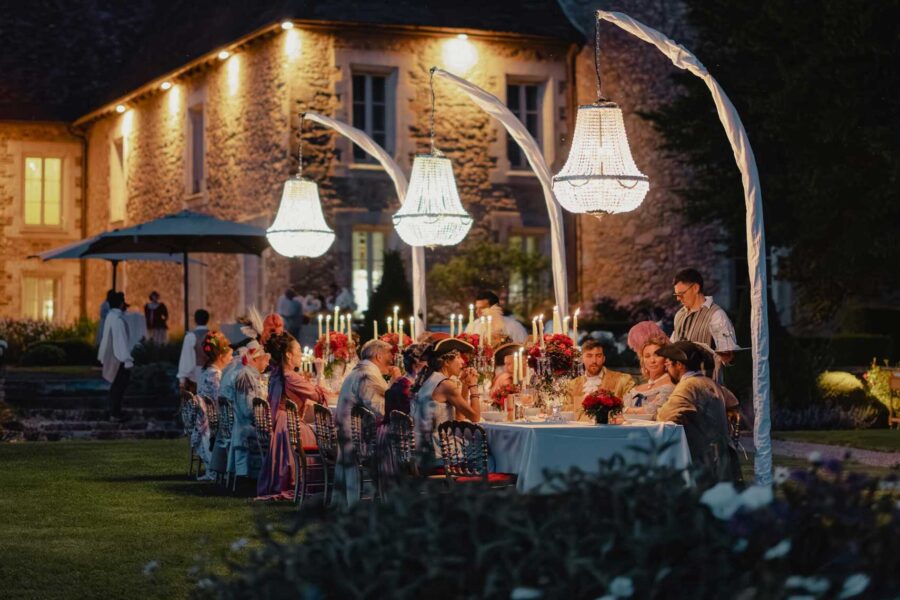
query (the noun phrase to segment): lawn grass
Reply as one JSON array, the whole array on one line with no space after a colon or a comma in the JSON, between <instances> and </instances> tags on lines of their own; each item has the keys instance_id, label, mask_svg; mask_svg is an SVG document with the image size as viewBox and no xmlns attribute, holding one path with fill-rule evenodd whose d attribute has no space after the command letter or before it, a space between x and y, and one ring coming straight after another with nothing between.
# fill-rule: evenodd
<instances>
[{"instance_id":1,"label":"lawn grass","mask_svg":"<svg viewBox=\"0 0 900 600\"><path fill-rule=\"evenodd\" d=\"M875 429L871 430L845 430L823 431L772 431L772 437L779 440L825 444L868 450L888 452L900 452L900 431L888 429Z\"/></svg>"},{"instance_id":2,"label":"lawn grass","mask_svg":"<svg viewBox=\"0 0 900 600\"><path fill-rule=\"evenodd\" d=\"M222 495L215 486L186 479L187 440L35 443L0 445L0 597L12 599L89 598L186 598L192 584L187 574L199 555L218 555L238 538L252 534L255 513L281 513L292 510L292 506L274 506ZM149 577L142 574L143 567L152 559L161 562L158 570Z\"/></svg>"}]
</instances>

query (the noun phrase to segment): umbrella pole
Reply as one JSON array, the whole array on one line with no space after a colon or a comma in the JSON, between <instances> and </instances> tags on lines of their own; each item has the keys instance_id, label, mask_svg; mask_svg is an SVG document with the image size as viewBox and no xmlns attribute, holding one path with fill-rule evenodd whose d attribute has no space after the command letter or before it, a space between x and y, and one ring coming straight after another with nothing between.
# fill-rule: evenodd
<instances>
[{"instance_id":1,"label":"umbrella pole","mask_svg":"<svg viewBox=\"0 0 900 600\"><path fill-rule=\"evenodd\" d=\"M112 283L111 288L114 292L116 290L117 280L117 270L118 260L111 260L112 270Z\"/></svg>"},{"instance_id":2,"label":"umbrella pole","mask_svg":"<svg viewBox=\"0 0 900 600\"><path fill-rule=\"evenodd\" d=\"M186 334L189 330L189 270L188 253L183 251L183 274L184 296L184 330Z\"/></svg>"}]
</instances>

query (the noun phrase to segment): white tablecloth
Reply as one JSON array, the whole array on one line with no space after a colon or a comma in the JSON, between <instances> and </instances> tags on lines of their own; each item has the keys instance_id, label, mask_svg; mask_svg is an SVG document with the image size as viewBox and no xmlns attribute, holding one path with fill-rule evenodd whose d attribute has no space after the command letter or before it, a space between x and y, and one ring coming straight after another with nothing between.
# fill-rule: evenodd
<instances>
[{"instance_id":1,"label":"white tablecloth","mask_svg":"<svg viewBox=\"0 0 900 600\"><path fill-rule=\"evenodd\" d=\"M646 461L646 455L630 450L630 445L649 449L653 443L658 447L668 441L676 442L658 456L659 463L682 469L690 464L690 455L683 427L672 423L638 421L616 426L576 422L561 424L527 423L480 423L486 430L493 462L492 471L518 474L517 490L522 491L536 490L544 481L543 469L567 472L572 466L587 472L598 472L600 459L609 459L620 453L628 463Z\"/></svg>"}]
</instances>

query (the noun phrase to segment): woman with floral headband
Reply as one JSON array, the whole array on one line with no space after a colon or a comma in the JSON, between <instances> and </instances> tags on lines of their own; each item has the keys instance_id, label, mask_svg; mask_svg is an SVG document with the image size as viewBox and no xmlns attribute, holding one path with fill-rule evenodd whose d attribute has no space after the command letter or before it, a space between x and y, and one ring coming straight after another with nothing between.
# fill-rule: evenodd
<instances>
[{"instance_id":1,"label":"woman with floral headband","mask_svg":"<svg viewBox=\"0 0 900 600\"><path fill-rule=\"evenodd\" d=\"M232 351L228 339L219 331L210 331L203 340L201 348L205 363L202 368L198 383L197 395L217 403L222 371L231 359ZM212 450L210 446L211 433L206 412L206 404L202 399L199 403L199 411L196 419L192 440L196 452L203 462L206 470L205 474L197 479L207 481L214 480L216 475L212 468Z\"/></svg>"}]
</instances>

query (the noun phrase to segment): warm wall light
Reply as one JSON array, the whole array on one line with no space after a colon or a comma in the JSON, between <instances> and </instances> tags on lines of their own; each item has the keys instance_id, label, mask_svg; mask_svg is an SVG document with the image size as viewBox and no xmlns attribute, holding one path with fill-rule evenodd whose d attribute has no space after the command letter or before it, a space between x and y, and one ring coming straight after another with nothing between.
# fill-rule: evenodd
<instances>
[{"instance_id":1,"label":"warm wall light","mask_svg":"<svg viewBox=\"0 0 900 600\"><path fill-rule=\"evenodd\" d=\"M231 95L234 95L238 89L240 81L240 63L239 56L232 56L226 64L228 88Z\"/></svg>"},{"instance_id":2,"label":"warm wall light","mask_svg":"<svg viewBox=\"0 0 900 600\"><path fill-rule=\"evenodd\" d=\"M135 111L131 110L124 114L121 123L121 132L122 136L126 139L130 136L133 131L134 125L134 112Z\"/></svg>"},{"instance_id":3,"label":"warm wall light","mask_svg":"<svg viewBox=\"0 0 900 600\"><path fill-rule=\"evenodd\" d=\"M285 21L281 23L281 28L285 30L293 29L294 25L291 21Z\"/></svg>"},{"instance_id":4,"label":"warm wall light","mask_svg":"<svg viewBox=\"0 0 900 600\"><path fill-rule=\"evenodd\" d=\"M168 97L168 104L169 112L171 116L176 116L180 112L181 100L180 88L178 86L174 86L169 92Z\"/></svg>"},{"instance_id":5,"label":"warm wall light","mask_svg":"<svg viewBox=\"0 0 900 600\"><path fill-rule=\"evenodd\" d=\"M444 40L442 53L444 66L448 70L456 74L463 75L466 73L474 66L478 59L477 51L473 43L469 41L466 34L461 34L454 38Z\"/></svg>"},{"instance_id":6,"label":"warm wall light","mask_svg":"<svg viewBox=\"0 0 900 600\"><path fill-rule=\"evenodd\" d=\"M284 47L286 56L290 59L296 59L300 54L301 48L300 31L293 29L285 32L285 36Z\"/></svg>"},{"instance_id":7,"label":"warm wall light","mask_svg":"<svg viewBox=\"0 0 900 600\"><path fill-rule=\"evenodd\" d=\"M123 104L118 104L115 109L117 113L121 114L125 112L126 108Z\"/></svg>"},{"instance_id":8,"label":"warm wall light","mask_svg":"<svg viewBox=\"0 0 900 600\"><path fill-rule=\"evenodd\" d=\"M228 58L231 54L227 51L225 50L221 50L217 55L220 60L224 60Z\"/></svg>"},{"instance_id":9,"label":"warm wall light","mask_svg":"<svg viewBox=\"0 0 900 600\"><path fill-rule=\"evenodd\" d=\"M165 91L169 90L172 86L171 82L167 81L166 81L161 84L160 88L164 91Z\"/></svg>"}]
</instances>

